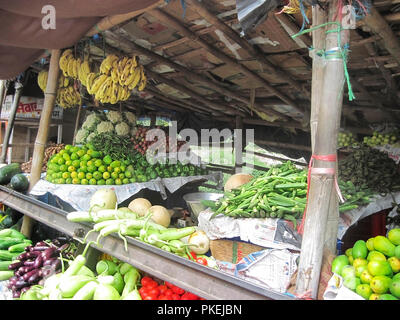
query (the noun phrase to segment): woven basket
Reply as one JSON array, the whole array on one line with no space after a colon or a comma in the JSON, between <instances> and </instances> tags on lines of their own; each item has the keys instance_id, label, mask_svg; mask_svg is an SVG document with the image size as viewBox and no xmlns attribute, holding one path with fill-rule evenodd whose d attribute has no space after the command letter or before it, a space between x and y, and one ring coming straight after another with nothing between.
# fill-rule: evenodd
<instances>
[{"instance_id":1,"label":"woven basket","mask_svg":"<svg viewBox=\"0 0 400 320\"><path fill-rule=\"evenodd\" d=\"M236 241L230 240L210 240L210 248L212 256L216 259L220 261L230 262L235 264L239 262L243 258L251 253L259 251L264 249L263 247L245 242Z\"/></svg>"}]
</instances>

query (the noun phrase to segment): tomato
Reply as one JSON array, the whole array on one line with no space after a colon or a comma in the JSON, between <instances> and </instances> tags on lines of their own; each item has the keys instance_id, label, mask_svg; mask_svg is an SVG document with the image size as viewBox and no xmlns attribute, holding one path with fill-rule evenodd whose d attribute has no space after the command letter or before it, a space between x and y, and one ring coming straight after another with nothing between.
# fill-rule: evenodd
<instances>
[{"instance_id":1,"label":"tomato","mask_svg":"<svg viewBox=\"0 0 400 320\"><path fill-rule=\"evenodd\" d=\"M173 299L171 300L181 300L181 296L177 294L173 293L175 294L172 294L171 298Z\"/></svg>"},{"instance_id":2,"label":"tomato","mask_svg":"<svg viewBox=\"0 0 400 320\"><path fill-rule=\"evenodd\" d=\"M152 281L147 283L146 286L148 288L156 288L158 287L158 283L156 281L152 280Z\"/></svg>"},{"instance_id":3,"label":"tomato","mask_svg":"<svg viewBox=\"0 0 400 320\"><path fill-rule=\"evenodd\" d=\"M181 297L181 300L197 300L200 298L194 294L189 292L185 292Z\"/></svg>"},{"instance_id":4,"label":"tomato","mask_svg":"<svg viewBox=\"0 0 400 320\"><path fill-rule=\"evenodd\" d=\"M144 287L150 282L154 281L153 279L147 276L146 276L142 278L141 281L142 286Z\"/></svg>"},{"instance_id":5,"label":"tomato","mask_svg":"<svg viewBox=\"0 0 400 320\"><path fill-rule=\"evenodd\" d=\"M185 292L184 290L176 286L175 286L172 288L171 289L173 292L174 293L181 295L182 294Z\"/></svg>"},{"instance_id":6,"label":"tomato","mask_svg":"<svg viewBox=\"0 0 400 320\"><path fill-rule=\"evenodd\" d=\"M169 298L165 295L160 295L158 298L158 300L170 300L170 298Z\"/></svg>"},{"instance_id":7,"label":"tomato","mask_svg":"<svg viewBox=\"0 0 400 320\"><path fill-rule=\"evenodd\" d=\"M166 281L165 280L165 285L169 288L171 288L175 286L173 284Z\"/></svg>"},{"instance_id":8,"label":"tomato","mask_svg":"<svg viewBox=\"0 0 400 320\"><path fill-rule=\"evenodd\" d=\"M165 295L170 297L175 293L170 289L169 289L165 291L164 294Z\"/></svg>"},{"instance_id":9,"label":"tomato","mask_svg":"<svg viewBox=\"0 0 400 320\"><path fill-rule=\"evenodd\" d=\"M197 258L196 261L197 263L207 266L208 264L207 260L205 258L201 257L199 258Z\"/></svg>"},{"instance_id":10,"label":"tomato","mask_svg":"<svg viewBox=\"0 0 400 320\"><path fill-rule=\"evenodd\" d=\"M165 285L159 285L158 288L160 292L160 294L164 294L167 289L168 291L168 287Z\"/></svg>"},{"instance_id":11,"label":"tomato","mask_svg":"<svg viewBox=\"0 0 400 320\"><path fill-rule=\"evenodd\" d=\"M152 296L148 295L144 297L143 300L157 300L157 297Z\"/></svg>"},{"instance_id":12,"label":"tomato","mask_svg":"<svg viewBox=\"0 0 400 320\"><path fill-rule=\"evenodd\" d=\"M148 286L148 295L153 296L158 296L160 295L160 291L158 287L150 288Z\"/></svg>"}]
</instances>

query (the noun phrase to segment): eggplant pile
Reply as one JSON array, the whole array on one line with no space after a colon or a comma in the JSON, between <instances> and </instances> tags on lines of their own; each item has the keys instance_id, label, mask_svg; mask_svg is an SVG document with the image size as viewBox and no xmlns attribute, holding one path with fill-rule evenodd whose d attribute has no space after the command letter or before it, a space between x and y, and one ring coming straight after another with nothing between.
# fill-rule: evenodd
<instances>
[{"instance_id":1,"label":"eggplant pile","mask_svg":"<svg viewBox=\"0 0 400 320\"><path fill-rule=\"evenodd\" d=\"M32 285L44 284L44 279L55 273L59 273L62 269L62 262L60 258L72 260L76 249L74 242L69 242L67 238L63 237L60 237L50 241L49 240L37 242L35 245L30 245L25 248L25 251L18 255L13 263L8 266L8 269L14 271L14 275L10 278L7 286L12 292L14 298L19 298L22 293L27 291Z\"/></svg>"}]
</instances>

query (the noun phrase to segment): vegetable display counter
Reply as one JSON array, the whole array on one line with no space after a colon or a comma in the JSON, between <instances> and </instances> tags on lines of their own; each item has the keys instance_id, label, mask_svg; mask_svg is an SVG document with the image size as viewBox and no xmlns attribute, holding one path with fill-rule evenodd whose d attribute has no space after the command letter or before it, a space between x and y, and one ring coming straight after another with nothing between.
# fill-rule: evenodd
<instances>
[{"instance_id":1,"label":"vegetable display counter","mask_svg":"<svg viewBox=\"0 0 400 320\"><path fill-rule=\"evenodd\" d=\"M164 251L158 248L131 238L127 239L128 243L126 252L123 241L117 236L112 235L102 239L100 247L95 247L104 253L111 254L117 258L130 264L163 280L172 282L186 290L210 300L292 300L292 297L272 291L237 278L219 270L213 269ZM91 228L89 224L69 222L66 218L67 212L44 203L33 198L0 185L0 202L48 226L75 238L82 238ZM95 231L88 237L88 241L95 241L98 235Z\"/></svg>"}]
</instances>

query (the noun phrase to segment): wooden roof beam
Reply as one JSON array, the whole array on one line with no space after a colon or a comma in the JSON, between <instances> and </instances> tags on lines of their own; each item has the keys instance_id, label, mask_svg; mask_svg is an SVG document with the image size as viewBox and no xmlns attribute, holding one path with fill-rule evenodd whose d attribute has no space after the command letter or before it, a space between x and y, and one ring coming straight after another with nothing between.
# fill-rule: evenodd
<instances>
[{"instance_id":1,"label":"wooden roof beam","mask_svg":"<svg viewBox=\"0 0 400 320\"><path fill-rule=\"evenodd\" d=\"M134 52L144 55L155 61L169 66L173 69L182 73L186 75L191 79L198 82L203 84L209 88L223 95L245 104L247 106L249 103L249 99L241 95L236 92L214 82L211 82L209 78L190 69L169 59L143 47L125 38L110 31L106 31L105 34L106 38L114 41L120 43L120 44L129 48ZM284 115L271 109L266 109L263 105L255 103L254 107L258 110L274 116L278 117L283 120L288 120L287 116Z\"/></svg>"},{"instance_id":2,"label":"wooden roof beam","mask_svg":"<svg viewBox=\"0 0 400 320\"><path fill-rule=\"evenodd\" d=\"M236 59L232 58L221 51L217 49L212 45L191 31L177 19L164 11L159 9L154 9L148 13L153 16L159 20L159 21L164 22L176 30L184 36L189 38L204 47L205 47L208 52L229 65L235 66L239 69L241 73L259 82L261 86L265 87L282 100L287 103L300 114L304 117L304 110L297 105L294 101L285 94L281 92L277 89L272 86L268 81L259 75L237 61Z\"/></svg>"},{"instance_id":3,"label":"wooden roof beam","mask_svg":"<svg viewBox=\"0 0 400 320\"><path fill-rule=\"evenodd\" d=\"M210 11L204 3L197 0L187 0L189 5L195 9L196 13L200 15L209 22L219 29L235 42L259 61L268 68L268 71L276 75L281 79L288 83L294 88L300 92L304 94L307 99L310 99L310 92L309 92L289 74L269 61L267 58L267 54L261 50L258 46L250 44L245 38L243 38L234 30L217 17L214 13Z\"/></svg>"}]
</instances>

